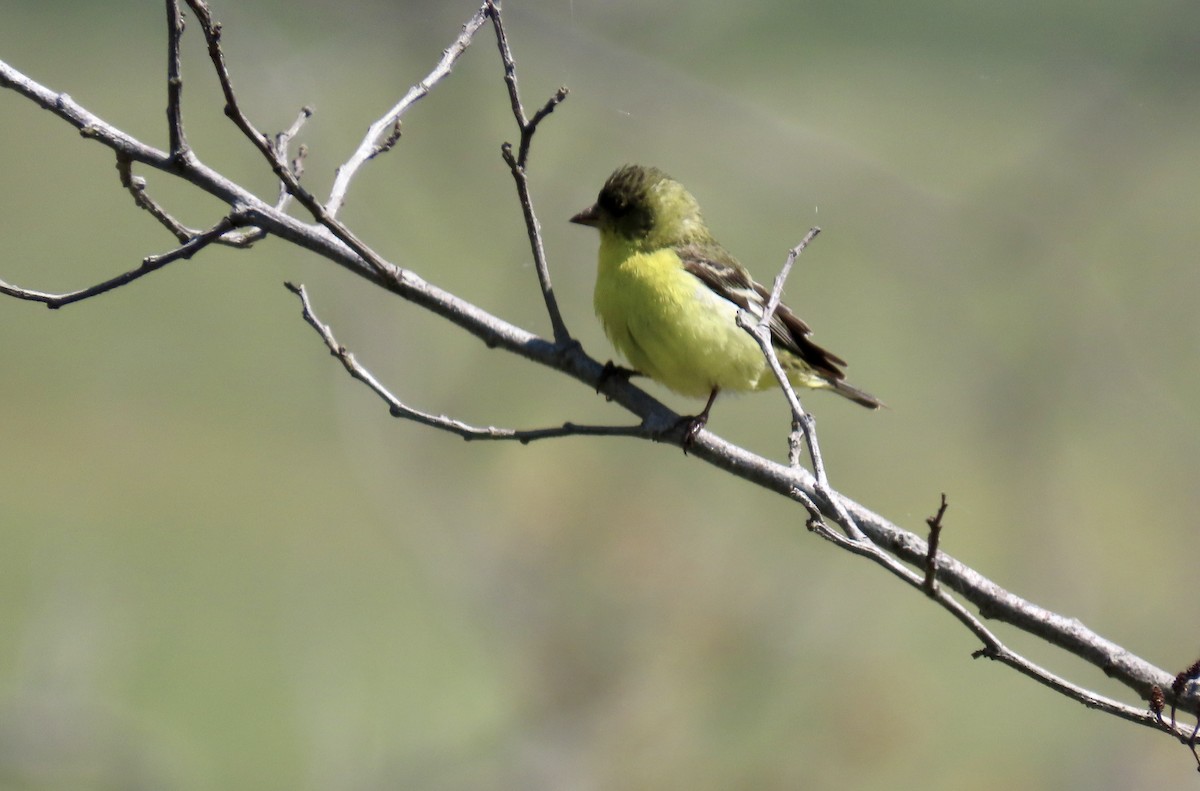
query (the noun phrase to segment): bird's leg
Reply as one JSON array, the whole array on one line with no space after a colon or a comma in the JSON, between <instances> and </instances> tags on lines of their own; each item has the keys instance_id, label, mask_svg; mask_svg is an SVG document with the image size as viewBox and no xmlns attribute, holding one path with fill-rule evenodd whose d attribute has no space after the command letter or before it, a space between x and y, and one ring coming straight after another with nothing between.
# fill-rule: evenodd
<instances>
[{"instance_id":1,"label":"bird's leg","mask_svg":"<svg viewBox=\"0 0 1200 791\"><path fill-rule=\"evenodd\" d=\"M605 384L612 378L616 377L627 381L634 376L641 376L641 373L633 369L620 366L610 360L605 363L596 385L596 390L598 394Z\"/></svg>"},{"instance_id":2,"label":"bird's leg","mask_svg":"<svg viewBox=\"0 0 1200 791\"><path fill-rule=\"evenodd\" d=\"M719 388L714 387L702 412L694 416L684 416L677 422L676 427L684 426L684 433L682 444L683 451L686 456L689 449L694 443L699 433L706 425L712 407L719 392Z\"/></svg>"}]
</instances>

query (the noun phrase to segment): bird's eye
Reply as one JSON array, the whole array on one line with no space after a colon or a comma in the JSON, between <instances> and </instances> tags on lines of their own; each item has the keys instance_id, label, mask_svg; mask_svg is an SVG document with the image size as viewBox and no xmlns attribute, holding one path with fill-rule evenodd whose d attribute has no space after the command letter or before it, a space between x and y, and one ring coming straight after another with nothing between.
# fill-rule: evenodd
<instances>
[{"instance_id":1,"label":"bird's eye","mask_svg":"<svg viewBox=\"0 0 1200 791\"><path fill-rule=\"evenodd\" d=\"M604 192L599 197L599 203L604 210L610 215L614 217L621 217L629 210L628 202L622 197L610 192Z\"/></svg>"}]
</instances>

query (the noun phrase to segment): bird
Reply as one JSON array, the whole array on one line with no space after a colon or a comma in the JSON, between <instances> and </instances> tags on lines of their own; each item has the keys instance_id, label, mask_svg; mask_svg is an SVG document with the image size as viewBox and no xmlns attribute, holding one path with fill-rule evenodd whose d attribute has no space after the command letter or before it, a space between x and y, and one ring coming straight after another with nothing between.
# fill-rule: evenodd
<instances>
[{"instance_id":1,"label":"bird","mask_svg":"<svg viewBox=\"0 0 1200 791\"><path fill-rule=\"evenodd\" d=\"M697 200L683 185L657 168L633 164L617 168L605 182L595 203L571 217L570 222L598 229L600 240L593 306L608 339L634 369L605 365L606 373L644 374L682 396L708 399L701 413L687 417L682 446L686 452L706 423L719 392L761 391L778 385L758 342L736 323L739 311L745 311L753 321L761 320L771 293L753 279L747 269L716 240L702 216ZM846 361L811 341L811 328L789 307L780 303L769 324L772 343L789 381L796 386L829 390L869 409L882 407L880 399L844 381Z\"/></svg>"}]
</instances>

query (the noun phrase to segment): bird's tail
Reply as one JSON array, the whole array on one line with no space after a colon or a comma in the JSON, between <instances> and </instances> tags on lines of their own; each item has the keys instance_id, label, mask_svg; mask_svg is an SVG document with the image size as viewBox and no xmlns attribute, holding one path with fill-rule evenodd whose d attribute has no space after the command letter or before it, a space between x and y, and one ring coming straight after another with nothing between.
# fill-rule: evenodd
<instances>
[{"instance_id":1,"label":"bird's tail","mask_svg":"<svg viewBox=\"0 0 1200 791\"><path fill-rule=\"evenodd\" d=\"M839 379L829 381L829 387L835 392L865 407L872 409L876 409L885 406L880 400L870 394L851 385Z\"/></svg>"}]
</instances>

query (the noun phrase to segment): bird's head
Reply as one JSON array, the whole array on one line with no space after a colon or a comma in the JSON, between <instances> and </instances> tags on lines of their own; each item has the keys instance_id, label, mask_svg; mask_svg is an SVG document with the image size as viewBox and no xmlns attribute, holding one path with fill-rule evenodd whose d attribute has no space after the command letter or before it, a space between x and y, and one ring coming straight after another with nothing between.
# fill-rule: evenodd
<instances>
[{"instance_id":1,"label":"bird's head","mask_svg":"<svg viewBox=\"0 0 1200 791\"><path fill-rule=\"evenodd\" d=\"M597 228L603 237L629 244L638 249L650 250L712 240L695 198L678 182L656 168L636 165L626 165L616 170L606 181L595 203L572 217L571 222Z\"/></svg>"}]
</instances>

